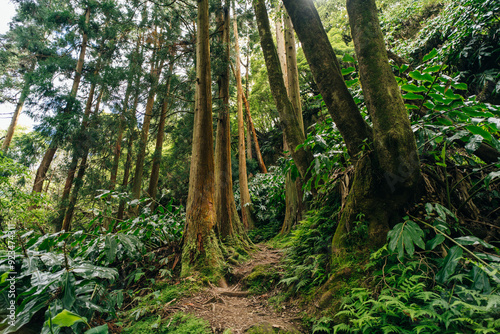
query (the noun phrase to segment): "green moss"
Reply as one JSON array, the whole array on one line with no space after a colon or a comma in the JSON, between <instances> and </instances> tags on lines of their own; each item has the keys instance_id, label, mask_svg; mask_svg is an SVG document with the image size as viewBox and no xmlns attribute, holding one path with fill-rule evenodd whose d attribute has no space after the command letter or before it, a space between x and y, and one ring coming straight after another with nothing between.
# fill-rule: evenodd
<instances>
[{"instance_id":1,"label":"green moss","mask_svg":"<svg viewBox=\"0 0 500 334\"><path fill-rule=\"evenodd\" d=\"M264 293L268 291L275 285L279 282L280 276L275 267L274 267L269 264L264 265L257 265L253 270L244 280L245 284L248 286L251 293L260 294Z\"/></svg>"},{"instance_id":2,"label":"green moss","mask_svg":"<svg viewBox=\"0 0 500 334\"><path fill-rule=\"evenodd\" d=\"M162 319L161 316L152 316L138 322L134 322L131 326L124 329L121 333L128 334L149 334L147 333L164 334L172 333L179 334L210 334L211 332L208 321L198 318L193 315L180 312L175 314L171 317L166 319Z\"/></svg>"},{"instance_id":3,"label":"green moss","mask_svg":"<svg viewBox=\"0 0 500 334\"><path fill-rule=\"evenodd\" d=\"M249 334L294 334L299 332L297 331L289 331L276 328L274 328L271 324L267 323L262 323L264 324L259 324L252 327L246 332Z\"/></svg>"}]
</instances>

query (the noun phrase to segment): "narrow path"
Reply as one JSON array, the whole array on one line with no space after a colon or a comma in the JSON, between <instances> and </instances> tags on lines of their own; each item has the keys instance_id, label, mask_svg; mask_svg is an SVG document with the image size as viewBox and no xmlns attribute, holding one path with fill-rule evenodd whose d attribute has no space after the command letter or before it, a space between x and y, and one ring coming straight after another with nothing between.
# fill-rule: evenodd
<instances>
[{"instance_id":1,"label":"narrow path","mask_svg":"<svg viewBox=\"0 0 500 334\"><path fill-rule=\"evenodd\" d=\"M272 291L261 295L251 294L244 288L246 278L252 273L256 266L269 266L278 267L283 256L282 250L275 250L263 245L258 245L259 250L253 254L251 259L235 268L233 272L235 279L235 284L225 288L212 286L194 296L182 299L177 303L164 309L165 313L174 313L180 311L193 314L209 321L213 333L221 333L230 328L232 334L244 334L253 327L260 327L262 333L301 333L299 322L298 310L288 309L284 305L278 313L268 302L269 298L278 292Z\"/></svg>"}]
</instances>

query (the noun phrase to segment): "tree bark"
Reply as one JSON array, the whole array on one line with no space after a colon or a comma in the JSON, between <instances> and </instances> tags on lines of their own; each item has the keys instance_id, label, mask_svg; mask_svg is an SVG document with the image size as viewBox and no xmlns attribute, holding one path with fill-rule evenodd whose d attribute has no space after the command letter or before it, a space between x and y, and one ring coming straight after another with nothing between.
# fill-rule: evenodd
<instances>
[{"instance_id":1,"label":"tree bark","mask_svg":"<svg viewBox=\"0 0 500 334\"><path fill-rule=\"evenodd\" d=\"M415 140L400 91L390 67L384 41L377 14L375 0L347 0L347 8L352 35L359 64L360 78L367 107L373 123L373 150L356 163L354 181L332 243L333 250L338 251L345 247L350 224L359 213L363 213L368 224L369 245L376 247L383 245L386 241L387 233L394 220L399 218L402 210L415 197L420 179L419 162Z\"/></svg>"},{"instance_id":2,"label":"tree bark","mask_svg":"<svg viewBox=\"0 0 500 334\"><path fill-rule=\"evenodd\" d=\"M150 125L155 98L157 91L157 86L162 67L162 64L158 64L156 57L160 45L155 42L151 63L151 68L150 73L152 81L147 100L144 119L139 144L139 150L136 161L136 166L132 189L132 195L134 199L139 199L141 195L142 176L143 176L147 142L148 138ZM138 212L138 205L134 211Z\"/></svg>"},{"instance_id":3,"label":"tree bark","mask_svg":"<svg viewBox=\"0 0 500 334\"><path fill-rule=\"evenodd\" d=\"M70 194L79 159L85 154L86 148L89 144L87 142L88 138L85 138L85 133L88 123L88 118L90 114L94 96L96 84L93 82L90 89L81 126L77 140L81 140L84 142L75 143L74 149L63 191L59 207L59 212L53 223L56 232L61 231L66 210L68 206L68 201ZM98 97L101 98L102 90Z\"/></svg>"},{"instance_id":4,"label":"tree bark","mask_svg":"<svg viewBox=\"0 0 500 334\"><path fill-rule=\"evenodd\" d=\"M233 20L233 26L235 42L235 48L236 64L235 68L237 89L237 104L238 126L238 148L239 170L240 203L241 207L242 222L246 229L253 229L255 225L252 213L253 209L248 187L247 169L246 162L245 137L244 129L243 108L243 91L241 79L241 65L239 43L237 24L236 16Z\"/></svg>"},{"instance_id":5,"label":"tree bark","mask_svg":"<svg viewBox=\"0 0 500 334\"><path fill-rule=\"evenodd\" d=\"M209 28L208 0L198 0L196 55L196 82L195 111L188 197L186 212L186 222L184 230L184 237L182 255L182 276L192 275L193 271L202 273L213 278L220 278L222 266L222 253L214 230L216 223L216 214L214 204L215 181L214 166L211 84L210 57Z\"/></svg>"},{"instance_id":6,"label":"tree bark","mask_svg":"<svg viewBox=\"0 0 500 334\"><path fill-rule=\"evenodd\" d=\"M150 198L154 201L151 205L151 210L154 210L158 184L159 177L160 165L162 154L162 150L165 131L165 126L166 118L169 107L170 89L170 85L173 68L174 64L173 60L171 60L168 71L168 77L165 89L160 117L159 121L157 137L154 155L153 156L152 166L150 178L150 182L148 191Z\"/></svg>"},{"instance_id":7,"label":"tree bark","mask_svg":"<svg viewBox=\"0 0 500 334\"><path fill-rule=\"evenodd\" d=\"M294 107L302 131L304 134L304 127L302 115L302 108L301 106L296 53L294 31L289 17L286 13L282 16L284 29L282 31L284 37L283 42L285 61L285 66L287 89L288 95ZM286 175L285 186L285 192L286 204L285 217L280 234L284 234L290 232L293 226L302 219L303 204L302 201L302 183L299 177L293 180L290 170ZM289 148L284 137L284 150L288 152Z\"/></svg>"},{"instance_id":8,"label":"tree bark","mask_svg":"<svg viewBox=\"0 0 500 334\"><path fill-rule=\"evenodd\" d=\"M361 147L366 139L371 143L372 137L372 131L362 117L354 101L347 88L342 76L339 63L333 50L312 0L282 0L290 17L301 44L315 81L332 118L345 141L349 154L354 159L361 151Z\"/></svg>"},{"instance_id":9,"label":"tree bark","mask_svg":"<svg viewBox=\"0 0 500 334\"><path fill-rule=\"evenodd\" d=\"M48 170L53 159L64 131L60 124L56 129L56 134L45 154L39 167L36 174L34 184L32 191L34 193L40 193L43 188L43 184ZM63 112L64 114L71 113L81 79L83 67L88 40L88 35L85 27L82 36L82 42L79 57L75 71L75 75L68 102ZM88 26L90 19L90 7L87 7L85 15L85 26Z\"/></svg>"},{"instance_id":10,"label":"tree bark","mask_svg":"<svg viewBox=\"0 0 500 334\"><path fill-rule=\"evenodd\" d=\"M264 162L261 152L258 140L257 135L252 119L250 112L249 103L244 93L243 95L242 95L245 106L245 107L248 124L249 131L251 131L251 135L253 136L253 140L254 142L256 155L259 166L261 173L267 173L267 169Z\"/></svg>"},{"instance_id":11,"label":"tree bark","mask_svg":"<svg viewBox=\"0 0 500 334\"><path fill-rule=\"evenodd\" d=\"M242 238L246 233L237 212L233 191L231 160L231 143L230 124L229 105L230 57L229 53L230 43L230 16L229 12L230 4L229 0L226 0L223 6L221 2L221 9L217 19L217 25L219 26L220 42L223 46L222 61L223 65L218 74L218 89L219 101L221 101L220 111L218 115L215 154L215 194L216 226L217 233L220 239L226 243L242 242Z\"/></svg>"},{"instance_id":12,"label":"tree bark","mask_svg":"<svg viewBox=\"0 0 500 334\"><path fill-rule=\"evenodd\" d=\"M5 153L7 153L9 147L15 131L19 116L23 107L25 101L28 95L30 86L30 82L25 78L25 83L18 101L16 105L16 108L11 120L11 122L8 128L7 133L2 144L1 150Z\"/></svg>"},{"instance_id":13,"label":"tree bark","mask_svg":"<svg viewBox=\"0 0 500 334\"><path fill-rule=\"evenodd\" d=\"M276 104L282 127L286 136L287 143L291 149L291 153L298 170L306 183L310 176L307 172L309 166L313 159L311 152L302 148L296 149L297 146L304 143L305 137L300 128L300 123L295 112L292 104L288 97L280 64L270 29L268 14L263 0L254 0L253 4L256 16L260 38L266 64L272 94Z\"/></svg>"},{"instance_id":14,"label":"tree bark","mask_svg":"<svg viewBox=\"0 0 500 334\"><path fill-rule=\"evenodd\" d=\"M82 159L81 160L77 176L75 182L75 186L69 200L62 224L61 230L70 231L70 225L78 197L78 194L83 184L83 179L87 166L87 162L88 156L90 149L90 142L84 142L83 151L81 154ZM96 117L99 111L100 103L104 92L104 88L102 88L99 93L96 103L94 111L94 116ZM82 125L85 128L87 128L89 120L90 114L90 110Z\"/></svg>"}]
</instances>

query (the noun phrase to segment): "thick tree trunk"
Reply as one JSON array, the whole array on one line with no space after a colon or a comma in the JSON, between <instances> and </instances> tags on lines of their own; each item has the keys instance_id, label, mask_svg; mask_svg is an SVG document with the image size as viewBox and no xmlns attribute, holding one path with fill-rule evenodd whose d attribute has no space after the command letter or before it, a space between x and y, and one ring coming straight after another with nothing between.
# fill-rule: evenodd
<instances>
[{"instance_id":1,"label":"thick tree trunk","mask_svg":"<svg viewBox=\"0 0 500 334\"><path fill-rule=\"evenodd\" d=\"M237 104L238 126L238 143L239 173L240 201L243 226L247 229L253 229L255 225L252 213L253 209L248 187L248 183L246 161L245 138L244 128L243 107L243 91L241 79L241 67L239 43L237 24L236 18L234 18L233 23L235 42L235 46L236 66L235 66L237 90Z\"/></svg>"},{"instance_id":2,"label":"thick tree trunk","mask_svg":"<svg viewBox=\"0 0 500 334\"><path fill-rule=\"evenodd\" d=\"M247 117L249 131L251 131L251 135L253 136L253 140L254 142L256 155L259 166L261 173L267 173L267 169L262 156L258 140L257 135L252 119L250 112L249 103L244 93L242 96L243 97L243 101L245 105L246 115L246 119Z\"/></svg>"},{"instance_id":3,"label":"thick tree trunk","mask_svg":"<svg viewBox=\"0 0 500 334\"><path fill-rule=\"evenodd\" d=\"M2 144L1 150L5 153L7 153L9 147L12 140L19 117L25 101L27 97L29 90L30 84L27 79L26 81L18 101L16 105L16 108L11 120L11 122L8 128L7 133Z\"/></svg>"},{"instance_id":4,"label":"thick tree trunk","mask_svg":"<svg viewBox=\"0 0 500 334\"><path fill-rule=\"evenodd\" d=\"M347 88L340 70L340 66L312 0L282 0L293 23L294 28L302 45L303 50L308 62L315 81L332 118L344 139L350 155L354 159L361 151L361 147L365 138L371 143L372 133L371 129L364 120Z\"/></svg>"},{"instance_id":5,"label":"thick tree trunk","mask_svg":"<svg viewBox=\"0 0 500 334\"><path fill-rule=\"evenodd\" d=\"M220 42L223 46L222 61L223 65L218 76L218 92L221 105L219 110L217 126L215 154L215 193L216 227L217 233L220 239L225 242L234 242L242 240L238 238L246 234L243 227L237 212L233 191L232 173L231 164L231 140L230 127L229 104L229 84L230 74L229 70L230 62L229 52L230 44L230 17L229 13L230 3L226 0L224 6L222 6L217 19L218 26L220 27Z\"/></svg>"},{"instance_id":6,"label":"thick tree trunk","mask_svg":"<svg viewBox=\"0 0 500 334\"><path fill-rule=\"evenodd\" d=\"M151 209L154 210L158 184L160 167L160 164L162 156L162 150L165 131L165 125L167 113L169 108L170 86L171 79L174 63L172 59L169 66L167 83L166 83L161 112L159 121L158 130L156 141L155 151L153 157L148 193L153 202L151 205Z\"/></svg>"},{"instance_id":7,"label":"thick tree trunk","mask_svg":"<svg viewBox=\"0 0 500 334\"><path fill-rule=\"evenodd\" d=\"M34 193L40 193L43 188L43 183L51 163L53 159L64 131L61 126L56 126L56 133L51 143L44 156L35 176L34 185L32 191ZM82 42L79 57L75 71L75 75L68 102L62 113L71 113L81 79L86 50L87 49L88 35L85 27L82 37ZM90 7L88 7L85 16L85 25L89 25L90 15Z\"/></svg>"},{"instance_id":8,"label":"thick tree trunk","mask_svg":"<svg viewBox=\"0 0 500 334\"><path fill-rule=\"evenodd\" d=\"M294 32L291 21L288 15L284 13L283 17L284 29L283 34L284 38L283 43L284 47L286 79L288 96L292 103L301 127L302 132L304 132L304 125L303 123L299 84ZM293 181L290 170L286 176L285 185L285 189L286 206L285 217L280 234L284 234L290 232L293 226L302 219L303 204L302 201L302 183L299 177ZM289 148L284 137L284 150L288 152Z\"/></svg>"},{"instance_id":9,"label":"thick tree trunk","mask_svg":"<svg viewBox=\"0 0 500 334\"><path fill-rule=\"evenodd\" d=\"M141 187L146 153L146 149L150 125L155 98L157 91L157 86L161 70L162 64L158 64L156 57L158 45L155 42L155 49L152 56L151 63L151 69L150 73L152 82L148 96L145 112L144 121L142 127L141 135L139 143L139 150L136 161L136 166L132 189L132 195L134 199L139 199L141 195ZM138 212L138 205L134 211Z\"/></svg>"},{"instance_id":10,"label":"thick tree trunk","mask_svg":"<svg viewBox=\"0 0 500 334\"><path fill-rule=\"evenodd\" d=\"M222 253L214 229L216 225L216 214L214 204L214 197L215 187L213 139L211 86L209 26L208 0L198 0L196 55L196 82L195 111L188 199L186 210L186 222L184 230L184 238L182 256L182 276L192 275L194 270L217 279L221 274L222 264Z\"/></svg>"},{"instance_id":11,"label":"thick tree trunk","mask_svg":"<svg viewBox=\"0 0 500 334\"><path fill-rule=\"evenodd\" d=\"M334 252L344 248L349 228L349 223L355 220L358 213L363 213L368 224L369 242L370 246L380 246L384 244L391 224L399 217L404 206L410 204L416 192L420 178L420 172L415 140L400 91L390 67L374 0L347 0L347 6L351 31L359 64L360 78L367 107L373 123L373 151L357 162L353 184L332 243Z\"/></svg>"},{"instance_id":12,"label":"thick tree trunk","mask_svg":"<svg viewBox=\"0 0 500 334\"><path fill-rule=\"evenodd\" d=\"M282 125L292 156L299 171L305 182L310 178L307 171L313 158L311 152L302 148L296 149L297 146L304 143L305 137L303 132L300 127L300 123L291 102L288 97L280 64L270 29L268 14L263 0L254 0L253 4L256 16L260 38L266 64L272 94L275 101Z\"/></svg>"}]
</instances>

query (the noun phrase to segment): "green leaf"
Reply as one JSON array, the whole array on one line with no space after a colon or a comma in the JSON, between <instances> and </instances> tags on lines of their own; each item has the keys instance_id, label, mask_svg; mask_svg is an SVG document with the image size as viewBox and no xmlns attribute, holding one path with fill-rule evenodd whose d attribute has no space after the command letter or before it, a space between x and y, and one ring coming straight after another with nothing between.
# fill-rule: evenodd
<instances>
[{"instance_id":1,"label":"green leaf","mask_svg":"<svg viewBox=\"0 0 500 334\"><path fill-rule=\"evenodd\" d=\"M409 76L412 78L419 81L423 81L432 82L434 81L433 77L429 74L428 73L422 74L417 70L415 70L411 72L410 71Z\"/></svg>"},{"instance_id":2,"label":"green leaf","mask_svg":"<svg viewBox=\"0 0 500 334\"><path fill-rule=\"evenodd\" d=\"M107 262L110 264L114 262L116 256L117 244L116 240L115 240L114 236L106 235L105 242L105 249Z\"/></svg>"},{"instance_id":3,"label":"green leaf","mask_svg":"<svg viewBox=\"0 0 500 334\"><path fill-rule=\"evenodd\" d=\"M90 329L83 333L86 334L108 334L108 326L109 325L106 324L96 327Z\"/></svg>"},{"instance_id":4,"label":"green leaf","mask_svg":"<svg viewBox=\"0 0 500 334\"><path fill-rule=\"evenodd\" d=\"M52 319L52 324L61 327L69 327L75 324L75 323L82 322L87 323L87 319L65 309L62 311L54 317Z\"/></svg>"},{"instance_id":5,"label":"green leaf","mask_svg":"<svg viewBox=\"0 0 500 334\"><path fill-rule=\"evenodd\" d=\"M399 69L399 73L402 73L406 71L409 67L409 65L405 64L403 64Z\"/></svg>"},{"instance_id":6,"label":"green leaf","mask_svg":"<svg viewBox=\"0 0 500 334\"><path fill-rule=\"evenodd\" d=\"M424 98L423 96L416 94L409 92L411 93L404 94L403 97L404 99L413 100L420 99L418 100L423 100Z\"/></svg>"},{"instance_id":7,"label":"green leaf","mask_svg":"<svg viewBox=\"0 0 500 334\"><path fill-rule=\"evenodd\" d=\"M466 83L461 83L455 84L457 83L452 83L451 86L456 89L461 90L467 90L468 88Z\"/></svg>"},{"instance_id":8,"label":"green leaf","mask_svg":"<svg viewBox=\"0 0 500 334\"><path fill-rule=\"evenodd\" d=\"M483 270L476 266L473 266L472 272L474 289L480 291L484 291L484 293L489 294L491 291L491 287L490 282L488 276Z\"/></svg>"},{"instance_id":9,"label":"green leaf","mask_svg":"<svg viewBox=\"0 0 500 334\"><path fill-rule=\"evenodd\" d=\"M62 299L63 307L66 309L71 309L76 299L75 292L75 283L76 281L73 273L71 272L66 271L63 276L62 281L64 294Z\"/></svg>"},{"instance_id":10,"label":"green leaf","mask_svg":"<svg viewBox=\"0 0 500 334\"><path fill-rule=\"evenodd\" d=\"M355 59L351 56L347 54L342 58L343 63L344 62L348 62L353 63L355 62Z\"/></svg>"},{"instance_id":11,"label":"green leaf","mask_svg":"<svg viewBox=\"0 0 500 334\"><path fill-rule=\"evenodd\" d=\"M428 67L427 67L421 72L426 73L433 73L437 72L441 69L441 65L436 65ZM444 66L443 67L444 69Z\"/></svg>"},{"instance_id":12,"label":"green leaf","mask_svg":"<svg viewBox=\"0 0 500 334\"><path fill-rule=\"evenodd\" d=\"M393 252L397 251L398 255L398 258L402 258L405 250L408 255L412 256L414 252L414 244L421 248L425 250L425 245L422 239L424 233L418 225L414 222L410 220L406 220L404 223L400 223L395 226L388 234L389 244L389 250Z\"/></svg>"},{"instance_id":13,"label":"green leaf","mask_svg":"<svg viewBox=\"0 0 500 334\"><path fill-rule=\"evenodd\" d=\"M355 70L355 68L353 67L348 67L350 68L342 69L341 71L342 75L347 75L354 72Z\"/></svg>"},{"instance_id":14,"label":"green leaf","mask_svg":"<svg viewBox=\"0 0 500 334\"><path fill-rule=\"evenodd\" d=\"M432 250L437 246L441 244L445 239L445 237L441 234L437 234L435 237L427 242L426 247L427 250Z\"/></svg>"},{"instance_id":15,"label":"green leaf","mask_svg":"<svg viewBox=\"0 0 500 334\"><path fill-rule=\"evenodd\" d=\"M357 78L354 79L345 81L347 87L349 88L353 86L359 82L359 79Z\"/></svg>"},{"instance_id":16,"label":"green leaf","mask_svg":"<svg viewBox=\"0 0 500 334\"><path fill-rule=\"evenodd\" d=\"M421 86L417 86L413 84L407 84L402 86L401 85L401 89L406 91L409 92L426 92L427 90L426 88Z\"/></svg>"},{"instance_id":17,"label":"green leaf","mask_svg":"<svg viewBox=\"0 0 500 334\"><path fill-rule=\"evenodd\" d=\"M437 56L438 53L436 49L434 48L433 50L423 57L422 62L426 62L426 61L431 59Z\"/></svg>"},{"instance_id":18,"label":"green leaf","mask_svg":"<svg viewBox=\"0 0 500 334\"><path fill-rule=\"evenodd\" d=\"M491 140L491 134L482 128L478 126L474 125L469 125L465 127L468 130L473 134L482 136L483 138L487 140Z\"/></svg>"},{"instance_id":19,"label":"green leaf","mask_svg":"<svg viewBox=\"0 0 500 334\"><path fill-rule=\"evenodd\" d=\"M463 237L455 238L454 240L460 244L463 245L467 246L470 245L477 245L479 244L487 248L493 248L495 247L487 243L481 239L474 236L465 236Z\"/></svg>"},{"instance_id":20,"label":"green leaf","mask_svg":"<svg viewBox=\"0 0 500 334\"><path fill-rule=\"evenodd\" d=\"M469 153L473 153L474 152L478 149L481 144L483 140L483 137L479 135L475 135L470 138L468 143L466 144L465 148Z\"/></svg>"},{"instance_id":21,"label":"green leaf","mask_svg":"<svg viewBox=\"0 0 500 334\"><path fill-rule=\"evenodd\" d=\"M457 265L463 254L463 249L458 246L454 246L450 248L448 254L444 260L442 268L436 275L436 280L442 284L446 283L449 277L454 274Z\"/></svg>"}]
</instances>

